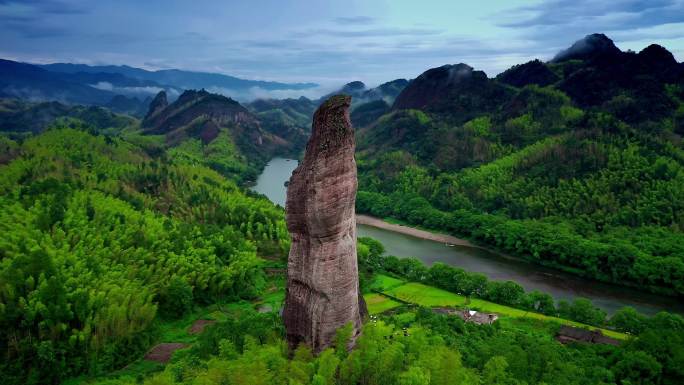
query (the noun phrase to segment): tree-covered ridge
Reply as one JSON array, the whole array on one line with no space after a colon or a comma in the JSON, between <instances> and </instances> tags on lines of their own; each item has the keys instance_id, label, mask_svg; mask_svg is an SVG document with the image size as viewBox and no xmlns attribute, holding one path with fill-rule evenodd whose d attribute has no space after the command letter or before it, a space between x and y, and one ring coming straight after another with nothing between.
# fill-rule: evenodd
<instances>
[{"instance_id":1,"label":"tree-covered ridge","mask_svg":"<svg viewBox=\"0 0 684 385\"><path fill-rule=\"evenodd\" d=\"M311 131L312 117L319 103L317 100L311 100L305 97L301 97L297 99L290 98L286 99L258 99L246 105L247 108L255 114L261 125L265 130L278 136L291 143L293 152L295 154L304 149Z\"/></svg>"},{"instance_id":2,"label":"tree-covered ridge","mask_svg":"<svg viewBox=\"0 0 684 385\"><path fill-rule=\"evenodd\" d=\"M405 153L395 152L370 162L359 162L362 190L358 196L358 210L380 216L392 216L431 228L451 231L466 235L532 261L563 268L590 277L613 282L633 284L681 295L684 291L683 224L684 172L677 148L670 148L670 154L650 151L643 142L625 139L597 140L570 134L544 140L481 167L466 169L455 173L439 172L417 165L415 159Z\"/></svg>"},{"instance_id":3,"label":"tree-covered ridge","mask_svg":"<svg viewBox=\"0 0 684 385\"><path fill-rule=\"evenodd\" d=\"M684 176L684 156L681 125L684 120L684 66L662 47L650 46L639 53L621 52L603 35L588 37L598 48L547 63L535 61L511 68L493 80L467 66L444 66L427 71L406 88L391 111L359 130L359 211L383 217L390 216L418 225L464 235L529 260L606 281L627 284L676 295L684 294Z\"/></svg>"},{"instance_id":4,"label":"tree-covered ridge","mask_svg":"<svg viewBox=\"0 0 684 385\"><path fill-rule=\"evenodd\" d=\"M304 136L286 122L269 120L269 115L256 115L236 101L222 95L210 93L202 89L198 91L194 90L187 90L176 100L169 104L163 91L158 94L150 105L148 113L140 123L141 131L144 135L162 136L166 147L183 147L174 153L194 162L199 162L235 180L247 182L254 181L259 172L270 158L277 154L289 154L299 151L305 140ZM299 101L308 102L308 98Z\"/></svg>"},{"instance_id":5,"label":"tree-covered ridge","mask_svg":"<svg viewBox=\"0 0 684 385\"><path fill-rule=\"evenodd\" d=\"M165 157L152 159L138 147L119 138L91 134L79 129L55 128L17 145L19 155L0 169L0 322L3 357L0 370L8 382L46 383L85 372L93 373L120 366L134 354L146 349L154 332L153 322L158 312L167 317L180 316L193 303L256 297L263 285L263 272L257 254L278 255L288 248L289 242L281 211L265 200L247 196L235 184L209 169L198 165L189 166Z\"/></svg>"},{"instance_id":6,"label":"tree-covered ridge","mask_svg":"<svg viewBox=\"0 0 684 385\"><path fill-rule=\"evenodd\" d=\"M88 122L90 126L101 131L107 130L113 133L118 132L135 125L135 119L124 115L116 114L105 108L94 106L70 106L56 101L37 103L16 99L0 98L0 132L17 137L23 137L41 132L55 121L61 118L73 118Z\"/></svg>"},{"instance_id":7,"label":"tree-covered ridge","mask_svg":"<svg viewBox=\"0 0 684 385\"><path fill-rule=\"evenodd\" d=\"M247 108L255 114L264 130L286 140L289 145L290 154L297 156L304 150L308 137L311 133L312 117L317 107L331 96L338 94L344 94L352 97L351 116L352 124L357 127L363 126L370 123L389 110L390 105L409 82L404 79L398 79L382 84L374 88L367 88L365 84L359 81L350 82L340 89L316 99L312 100L305 97L282 99L258 99L246 104Z\"/></svg>"}]
</instances>

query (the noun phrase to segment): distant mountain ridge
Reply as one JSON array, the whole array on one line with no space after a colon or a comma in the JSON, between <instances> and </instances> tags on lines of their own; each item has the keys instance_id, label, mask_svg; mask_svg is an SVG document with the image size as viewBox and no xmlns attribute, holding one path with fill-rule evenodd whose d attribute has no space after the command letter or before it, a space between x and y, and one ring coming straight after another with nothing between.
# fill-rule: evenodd
<instances>
[{"instance_id":1,"label":"distant mountain ridge","mask_svg":"<svg viewBox=\"0 0 684 385\"><path fill-rule=\"evenodd\" d=\"M257 116L263 128L287 140L296 149L302 150L305 145L311 131L312 116L317 107L331 96L337 94L343 94L352 96L351 122L355 127L359 127L372 121L389 110L391 104L397 96L410 81L404 79L397 79L369 89L362 81L353 81L346 84L341 88L318 99L313 100L305 97L282 99L258 99L245 105Z\"/></svg>"},{"instance_id":2,"label":"distant mountain ridge","mask_svg":"<svg viewBox=\"0 0 684 385\"><path fill-rule=\"evenodd\" d=\"M108 103L115 94L74 81L70 76L56 75L39 67L29 64L0 59L0 94L6 97L15 97L32 101L47 101L54 100L69 103L102 105Z\"/></svg>"},{"instance_id":3,"label":"distant mountain ridge","mask_svg":"<svg viewBox=\"0 0 684 385\"><path fill-rule=\"evenodd\" d=\"M109 109L95 106L67 105L55 101L47 102L32 102L14 99L0 99L0 133L6 133L12 136L22 137L28 134L38 134L42 132L59 118L72 118L85 122L95 130L108 130L113 133L135 125L135 119L128 116L113 113Z\"/></svg>"},{"instance_id":4,"label":"distant mountain ridge","mask_svg":"<svg viewBox=\"0 0 684 385\"><path fill-rule=\"evenodd\" d=\"M251 99L255 89L268 91L281 90L303 90L318 86L314 83L286 83L243 79L223 74L174 70L151 71L127 66L96 66L62 63L39 65L0 59L0 97L11 97L35 102L56 101L67 104L95 105L111 108L113 112L129 114L141 118L151 98L160 91L164 90L172 101L186 89L207 89L219 93L229 93L233 98Z\"/></svg>"},{"instance_id":5,"label":"distant mountain ridge","mask_svg":"<svg viewBox=\"0 0 684 385\"><path fill-rule=\"evenodd\" d=\"M410 82L405 79L397 79L383 83L373 88L368 88L362 81L353 81L346 84L340 89L319 98L319 104L326 100L331 96L337 94L343 94L352 96L352 109L361 104L379 100L383 100L389 104L393 103L395 99Z\"/></svg>"},{"instance_id":6,"label":"distant mountain ridge","mask_svg":"<svg viewBox=\"0 0 684 385\"><path fill-rule=\"evenodd\" d=\"M574 102L583 107L597 106L621 95L630 100L631 106L622 106L624 115L631 108L635 111L629 121L634 121L666 105L664 84L684 82L684 63L678 63L670 52L661 46L653 44L636 53L631 51L623 52L604 34L591 34L577 41L570 47L558 53L553 59L546 63L537 59L514 66L491 79L484 72L475 70L466 64L446 65L428 70L409 83L397 97L393 106L394 110L415 109L448 114L454 117L460 114L459 122L470 116L493 111L513 94L506 86L521 88L528 85L549 86L553 85L568 95ZM660 101L653 107L654 97Z\"/></svg>"},{"instance_id":7,"label":"distant mountain ridge","mask_svg":"<svg viewBox=\"0 0 684 385\"><path fill-rule=\"evenodd\" d=\"M237 91L257 87L267 90L303 90L319 86L315 83L286 83L271 81L249 80L217 73L201 72L172 69L151 71L124 65L118 66L114 65L94 66L82 64L60 63L38 65L42 68L53 72L70 73L101 73L118 74L135 79L149 81L182 89L198 89L225 88Z\"/></svg>"}]
</instances>

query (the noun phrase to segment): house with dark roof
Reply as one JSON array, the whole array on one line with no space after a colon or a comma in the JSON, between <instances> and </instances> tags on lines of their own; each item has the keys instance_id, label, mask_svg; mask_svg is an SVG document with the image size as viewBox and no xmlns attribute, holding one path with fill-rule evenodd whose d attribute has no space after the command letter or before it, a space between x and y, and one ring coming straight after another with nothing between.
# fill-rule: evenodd
<instances>
[{"instance_id":1,"label":"house with dark roof","mask_svg":"<svg viewBox=\"0 0 684 385\"><path fill-rule=\"evenodd\" d=\"M595 330L590 330L563 325L561 327L556 335L556 340L564 344L575 342L593 343L608 344L618 346L621 341L603 335L601 331L597 329Z\"/></svg>"}]
</instances>

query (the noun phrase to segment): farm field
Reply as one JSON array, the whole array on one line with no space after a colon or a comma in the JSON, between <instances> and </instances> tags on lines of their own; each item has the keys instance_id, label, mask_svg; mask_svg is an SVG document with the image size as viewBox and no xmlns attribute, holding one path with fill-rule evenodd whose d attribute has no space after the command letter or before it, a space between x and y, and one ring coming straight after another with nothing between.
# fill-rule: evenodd
<instances>
[{"instance_id":1,"label":"farm field","mask_svg":"<svg viewBox=\"0 0 684 385\"><path fill-rule=\"evenodd\" d=\"M396 278L383 275L378 275L372 286L374 288L383 288L378 296L384 295L388 296L387 300L397 303L394 299L426 307L451 307L462 308L467 306L469 309L498 314L502 317L523 318L530 318L593 330L600 329L604 335L622 340L626 340L630 337L626 334L591 326L573 321L532 312L490 302L485 300L469 298L437 288L414 282L404 282ZM369 313L374 314L396 307L372 297L375 304L371 307L369 303ZM379 310L386 306L386 310Z\"/></svg>"}]
</instances>

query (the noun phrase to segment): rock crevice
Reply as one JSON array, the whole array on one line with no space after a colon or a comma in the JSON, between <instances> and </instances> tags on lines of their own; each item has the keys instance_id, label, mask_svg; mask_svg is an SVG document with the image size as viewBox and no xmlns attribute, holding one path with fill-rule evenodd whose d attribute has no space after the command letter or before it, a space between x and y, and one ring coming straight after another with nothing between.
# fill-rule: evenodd
<instances>
[{"instance_id":1,"label":"rock crevice","mask_svg":"<svg viewBox=\"0 0 684 385\"><path fill-rule=\"evenodd\" d=\"M316 352L322 351L333 343L337 329L351 323L353 328L350 348L359 334L365 307L359 289L356 243L355 201L357 186L357 174L354 156L355 147L354 134L349 117L350 97L338 95L328 99L314 114L312 134L307 145L304 160L293 173L288 186L286 206L286 219L292 242L288 260L287 292L283 317L285 322L288 344L293 348L302 343L309 345Z\"/></svg>"}]
</instances>

